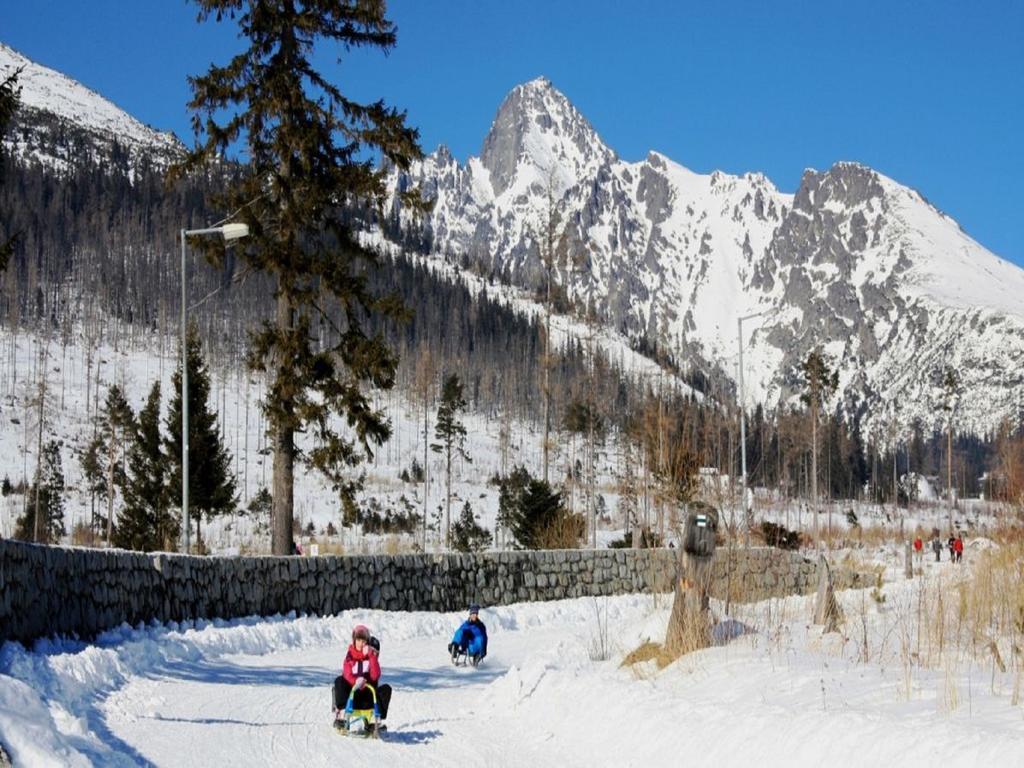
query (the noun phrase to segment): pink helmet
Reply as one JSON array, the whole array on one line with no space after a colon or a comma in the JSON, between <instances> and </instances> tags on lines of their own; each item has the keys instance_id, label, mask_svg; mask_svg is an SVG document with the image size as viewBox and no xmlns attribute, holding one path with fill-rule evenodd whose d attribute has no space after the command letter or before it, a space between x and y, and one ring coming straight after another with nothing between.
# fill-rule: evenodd
<instances>
[{"instance_id":1,"label":"pink helmet","mask_svg":"<svg viewBox=\"0 0 1024 768\"><path fill-rule=\"evenodd\" d=\"M358 638L368 641L371 636L369 628L364 625L360 624L355 626L352 633L353 642Z\"/></svg>"}]
</instances>

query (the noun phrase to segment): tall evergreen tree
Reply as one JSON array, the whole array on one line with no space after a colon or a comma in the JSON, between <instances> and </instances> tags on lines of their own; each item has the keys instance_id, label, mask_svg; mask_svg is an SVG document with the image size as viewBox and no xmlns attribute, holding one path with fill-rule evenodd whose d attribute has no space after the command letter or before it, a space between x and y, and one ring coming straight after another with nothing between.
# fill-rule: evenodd
<instances>
[{"instance_id":1,"label":"tall evergreen tree","mask_svg":"<svg viewBox=\"0 0 1024 768\"><path fill-rule=\"evenodd\" d=\"M463 385L457 374L451 374L444 379L435 427L435 440L440 441L431 445L431 451L444 454L446 465L445 547L449 549L451 528L450 517L452 460L456 455L471 464L471 459L464 449L466 430L458 415L465 410L467 404L463 392Z\"/></svg>"},{"instance_id":2,"label":"tall evergreen tree","mask_svg":"<svg viewBox=\"0 0 1024 768\"><path fill-rule=\"evenodd\" d=\"M833 369L821 349L815 349L808 356L801 368L804 381L804 391L801 395L801 399L808 407L811 421L812 449L811 491L814 535L816 543L818 539L818 499L817 482L818 478L817 461L818 457L817 442L817 434L819 415L823 402L834 392L838 384L838 371Z\"/></svg>"},{"instance_id":3,"label":"tall evergreen tree","mask_svg":"<svg viewBox=\"0 0 1024 768\"><path fill-rule=\"evenodd\" d=\"M32 487L29 491L25 513L17 519L15 538L26 540L35 540L41 543L52 543L57 541L65 534L63 494L65 487L59 441L51 440L43 448L42 459Z\"/></svg>"},{"instance_id":4,"label":"tall evergreen tree","mask_svg":"<svg viewBox=\"0 0 1024 768\"><path fill-rule=\"evenodd\" d=\"M210 387L209 371L203 358L197 332L193 326L186 337L186 356L188 368L189 438L189 518L195 521L197 549L202 550L201 525L204 516L207 520L233 510L235 505L235 479L230 472L231 457L221 440L216 415L208 404ZM164 439L165 453L170 465L168 488L172 505L175 501L180 511L182 462L182 397L180 361L172 377L172 399L169 405L166 423L167 435Z\"/></svg>"},{"instance_id":5,"label":"tall evergreen tree","mask_svg":"<svg viewBox=\"0 0 1024 768\"><path fill-rule=\"evenodd\" d=\"M576 546L584 533L584 521L581 515L574 514L564 507L561 493L554 491L548 483L537 479L531 479L520 499L518 507L513 510L510 529L518 545L525 549L551 548L553 544L560 548ZM562 535L561 527L568 527L568 535Z\"/></svg>"},{"instance_id":6,"label":"tall evergreen tree","mask_svg":"<svg viewBox=\"0 0 1024 768\"><path fill-rule=\"evenodd\" d=\"M87 450L102 456L103 480L105 487L103 494L107 502L107 513L105 523L107 543L112 541L114 526L114 513L113 508L116 489L124 487L124 478L123 459L127 438L134 429L134 414L123 393L118 385L113 385L109 389L99 416L99 429L96 437ZM100 482L98 477L86 477L89 482Z\"/></svg>"},{"instance_id":7,"label":"tall evergreen tree","mask_svg":"<svg viewBox=\"0 0 1024 768\"><path fill-rule=\"evenodd\" d=\"M160 406L161 398L160 383L155 382L138 417L128 453L128 469L124 490L124 503L114 535L113 544L123 548L144 551L174 548L180 527L177 517L170 510L166 457L162 449L162 439L160 431Z\"/></svg>"},{"instance_id":8,"label":"tall evergreen tree","mask_svg":"<svg viewBox=\"0 0 1024 768\"><path fill-rule=\"evenodd\" d=\"M95 529L96 519L96 499L106 500L107 484L104 461L105 451L103 438L98 433L87 445L80 455L80 465L85 481L85 489L89 492L91 513L90 518L91 524Z\"/></svg>"},{"instance_id":9,"label":"tall evergreen tree","mask_svg":"<svg viewBox=\"0 0 1024 768\"><path fill-rule=\"evenodd\" d=\"M17 79L20 73L20 69L0 81L0 183L2 183L4 138L8 127L18 107L20 93L20 89L17 85ZM4 272L13 250L13 235L6 240L0 242L0 273Z\"/></svg>"},{"instance_id":10,"label":"tall evergreen tree","mask_svg":"<svg viewBox=\"0 0 1024 768\"><path fill-rule=\"evenodd\" d=\"M396 28L385 15L385 0L197 0L200 21L230 17L249 46L224 66L213 65L205 75L191 78L193 122L198 141L184 168L197 173L218 166L226 151L243 145L247 163L218 202L225 210L236 211L251 229L242 256L251 268L267 275L275 282L275 314L253 338L250 366L271 376L265 405L273 447L273 553L290 554L292 541L294 463L303 459L327 475L342 496L351 498L355 489L347 478L354 466L390 436L390 424L365 395L365 388L391 389L395 380L396 358L381 336L367 333L366 317L376 312L396 317L401 309L393 298L375 295L368 285L365 269L377 261L377 255L357 241L347 221L348 209L381 207L385 196L383 169L370 160L375 153L402 170L421 155L417 131L405 125L406 115L379 101L365 105L347 97L312 65L318 42L327 41L347 50L363 46L388 51L396 44ZM316 446L304 455L296 446L295 433L309 430ZM342 415L356 435L354 440L333 429L331 414ZM313 328L323 323L334 330L328 341L316 343ZM407 192L402 202L416 208L418 193ZM209 243L215 257L222 244Z\"/></svg>"},{"instance_id":11,"label":"tall evergreen tree","mask_svg":"<svg viewBox=\"0 0 1024 768\"><path fill-rule=\"evenodd\" d=\"M469 501L466 501L461 511L459 518L452 526L452 548L457 551L464 552L478 552L489 546L492 541L492 533L477 523Z\"/></svg>"}]
</instances>

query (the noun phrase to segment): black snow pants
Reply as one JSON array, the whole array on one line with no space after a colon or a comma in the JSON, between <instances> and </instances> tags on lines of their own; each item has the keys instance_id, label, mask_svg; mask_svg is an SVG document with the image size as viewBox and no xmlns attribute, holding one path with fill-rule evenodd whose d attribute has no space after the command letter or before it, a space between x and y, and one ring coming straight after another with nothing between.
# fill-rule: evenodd
<instances>
[{"instance_id":1,"label":"black snow pants","mask_svg":"<svg viewBox=\"0 0 1024 768\"><path fill-rule=\"evenodd\" d=\"M342 676L338 676L335 680L333 688L333 701L335 709L344 709L353 686ZM386 719L389 705L392 692L391 686L387 684L376 685L378 706L381 719ZM373 709L373 697L369 690L363 688L355 693L353 700L354 709Z\"/></svg>"}]
</instances>

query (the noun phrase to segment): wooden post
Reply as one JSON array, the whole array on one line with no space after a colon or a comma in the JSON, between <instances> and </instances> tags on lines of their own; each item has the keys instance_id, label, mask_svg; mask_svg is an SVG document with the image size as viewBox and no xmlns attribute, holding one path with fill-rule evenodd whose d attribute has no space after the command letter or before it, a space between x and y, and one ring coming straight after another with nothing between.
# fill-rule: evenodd
<instances>
[{"instance_id":1,"label":"wooden post","mask_svg":"<svg viewBox=\"0 0 1024 768\"><path fill-rule=\"evenodd\" d=\"M912 579L914 575L913 572L913 550L911 542L907 542L905 545L905 577L908 579Z\"/></svg>"}]
</instances>

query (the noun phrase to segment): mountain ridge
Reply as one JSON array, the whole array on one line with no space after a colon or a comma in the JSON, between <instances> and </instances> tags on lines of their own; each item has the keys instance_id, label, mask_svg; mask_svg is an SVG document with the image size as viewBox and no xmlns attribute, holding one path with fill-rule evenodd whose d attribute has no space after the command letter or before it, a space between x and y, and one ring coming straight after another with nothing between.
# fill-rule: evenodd
<instances>
[{"instance_id":1,"label":"mountain ridge","mask_svg":"<svg viewBox=\"0 0 1024 768\"><path fill-rule=\"evenodd\" d=\"M130 163L138 162L143 155L164 166L184 151L184 144L171 132L160 131L144 124L98 93L62 73L34 62L14 49L0 42L0 78L19 70L20 104L14 129L7 140L13 151L25 158L32 158L57 170L63 169L71 159L59 153L46 138L47 132L66 126L73 126L85 131L97 146L108 153L116 146L127 150Z\"/></svg>"},{"instance_id":2,"label":"mountain ridge","mask_svg":"<svg viewBox=\"0 0 1024 768\"><path fill-rule=\"evenodd\" d=\"M939 405L938 379L946 365L962 370L965 388L984 393L961 404L959 419L985 431L1020 407L999 391L1024 385L1024 271L988 251L918 192L857 161L840 160L824 171L807 168L792 196L780 191L762 172L698 174L656 150L637 162L624 161L607 146L572 104L546 77L513 88L502 102L484 142L485 153L459 164L449 151L432 153L406 174L392 171L391 185L418 183L437 201L423 229L431 251L456 255L521 287L537 289L545 276L537 241L551 198L557 211L559 248L573 256L555 267L554 280L580 310L596 311L605 322L633 338L669 349L680 363L736 382L737 319L757 312L765 315L744 325L746 403L795 404L799 386L797 368L812 348L822 347L839 366L841 387L833 404L853 416L906 423L916 418L934 423ZM495 145L501 145L501 163L493 161Z\"/></svg>"},{"instance_id":3,"label":"mountain ridge","mask_svg":"<svg viewBox=\"0 0 1024 768\"><path fill-rule=\"evenodd\" d=\"M830 406L864 421L868 429L939 421L939 378L946 365L962 371L966 397L957 414L963 426L985 432L1022 409L1019 393L1024 385L1024 271L984 249L920 193L856 161L839 161L826 170L806 169L794 194L782 193L763 172L698 174L655 149L639 161L623 161L553 82L542 76L512 89L499 106L479 156L460 163L443 144L406 172L388 169L392 192L416 183L435 204L425 221L413 221L392 195L391 215L404 228L417 231L432 254L458 257L480 274L497 275L515 287L536 292L546 275L537 244L548 206L558 219L553 281L580 313L591 313L638 348L666 350L679 367L697 371L726 388L736 387L737 319L758 313L744 325L745 404L795 405L799 387L798 366L812 348L824 348L840 369L840 389ZM76 126L89 135L98 159L120 147L129 164L151 158L160 166L185 148L173 135L153 130L66 76L35 64L0 43L0 67L25 66L22 115L8 144L20 155L59 168L68 158L46 155L45 131Z\"/></svg>"}]
</instances>

